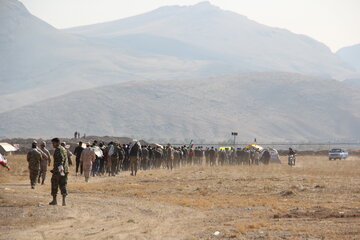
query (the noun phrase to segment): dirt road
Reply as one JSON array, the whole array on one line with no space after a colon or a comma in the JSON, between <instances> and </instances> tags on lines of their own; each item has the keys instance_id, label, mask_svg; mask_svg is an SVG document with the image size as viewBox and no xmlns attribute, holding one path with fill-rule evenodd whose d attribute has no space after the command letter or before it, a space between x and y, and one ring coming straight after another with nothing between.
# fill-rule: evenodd
<instances>
[{"instance_id":1,"label":"dirt road","mask_svg":"<svg viewBox=\"0 0 360 240\"><path fill-rule=\"evenodd\" d=\"M297 166L292 168L285 164L265 166L188 167L172 171L162 170L153 170L139 173L138 177L131 177L127 171L115 177L100 177L92 178L89 183L85 183L83 177L76 177L73 172L69 178L68 206L49 206L50 197L50 173L45 186L37 186L35 190L31 190L27 178L27 173L24 155L10 158L13 169L8 173L5 169L0 169L0 239L157 239L345 239L360 239L360 159L355 158L343 161L329 161L324 157L299 157ZM213 234L218 231L218 235Z\"/></svg>"}]
</instances>

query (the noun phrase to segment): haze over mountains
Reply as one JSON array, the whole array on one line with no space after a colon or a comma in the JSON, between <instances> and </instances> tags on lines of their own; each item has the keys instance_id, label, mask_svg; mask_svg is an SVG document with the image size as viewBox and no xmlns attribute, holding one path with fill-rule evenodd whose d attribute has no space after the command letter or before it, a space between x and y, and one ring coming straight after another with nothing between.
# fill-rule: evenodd
<instances>
[{"instance_id":1,"label":"haze over mountains","mask_svg":"<svg viewBox=\"0 0 360 240\"><path fill-rule=\"evenodd\" d=\"M0 5L0 82L1 86L0 123L0 135L8 137L70 135L76 130L90 134L144 137L148 139L183 139L188 138L218 140L226 139L229 131L239 130L244 138L258 137L269 140L355 139L359 134L359 91L337 81L323 78L347 79L357 77L356 62L339 54L332 53L327 46L306 36L295 34L283 29L268 27L235 13L223 10L206 2L191 6L168 6L137 16L116 21L64 30L56 29L30 14L21 3L15 0L1 0Z\"/></svg>"},{"instance_id":2,"label":"haze over mountains","mask_svg":"<svg viewBox=\"0 0 360 240\"><path fill-rule=\"evenodd\" d=\"M54 28L46 23L30 14L21 3L15 0L1 0L0 5L0 79L1 87L0 91L2 103L0 107L1 112L51 97L61 95L75 90L86 89L101 85L107 85L127 81L150 79L187 78L200 75L201 69L204 64L199 61L185 61L172 57L148 55L134 56L124 53L125 49L111 47L89 41L82 37L72 35Z\"/></svg>"},{"instance_id":3,"label":"haze over mountains","mask_svg":"<svg viewBox=\"0 0 360 240\"><path fill-rule=\"evenodd\" d=\"M337 56L338 55L346 62L350 65L351 65L355 67L356 71L360 72L360 44L356 44L358 45L348 46L350 47L345 47L337 51Z\"/></svg>"},{"instance_id":4,"label":"haze over mountains","mask_svg":"<svg viewBox=\"0 0 360 240\"><path fill-rule=\"evenodd\" d=\"M355 68L357 72L360 72L360 44L356 44L358 45L348 46L350 47L345 47L337 51L336 54L342 58L347 63ZM345 84L346 83L354 87L360 88L360 77L358 76L350 77L349 75L349 78L345 80Z\"/></svg>"},{"instance_id":5,"label":"haze over mountains","mask_svg":"<svg viewBox=\"0 0 360 240\"><path fill-rule=\"evenodd\" d=\"M218 62L219 66L214 67L226 70L222 72L274 71L293 72L326 77L340 77L350 73L352 69L348 66L337 56L331 52L327 46L306 36L295 34L283 29L269 27L255 22L239 14L223 10L206 2L190 6L173 6L163 7L145 14L116 21L70 29L68 32L78 34L100 42L127 49L140 50L156 54L169 55L189 59L198 59Z\"/></svg>"},{"instance_id":6,"label":"haze over mountains","mask_svg":"<svg viewBox=\"0 0 360 240\"><path fill-rule=\"evenodd\" d=\"M283 73L245 73L237 75L215 78L191 80L132 82L77 92L39 103L35 106L29 106L5 113L0 114L1 132L6 132L8 136L42 136L55 135L61 132L69 137L75 128L89 134L141 137L147 139L182 140L191 138L219 141L227 138L229 133L235 129L239 131L241 140L250 140L256 137L261 141L284 141L288 140L301 141L311 140L316 141L324 140L357 139L360 133L360 90L347 87L335 80L313 78L297 74Z\"/></svg>"}]
</instances>

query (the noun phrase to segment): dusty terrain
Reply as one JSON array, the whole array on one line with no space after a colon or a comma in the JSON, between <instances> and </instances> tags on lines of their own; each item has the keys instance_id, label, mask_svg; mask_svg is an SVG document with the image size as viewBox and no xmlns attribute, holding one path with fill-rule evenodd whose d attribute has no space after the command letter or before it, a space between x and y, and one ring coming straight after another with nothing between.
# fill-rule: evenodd
<instances>
[{"instance_id":1,"label":"dusty terrain","mask_svg":"<svg viewBox=\"0 0 360 240\"><path fill-rule=\"evenodd\" d=\"M24 156L9 157L12 170L8 173L5 168L0 168L0 239L157 239L345 239L360 239L360 158L350 158L344 161L328 161L325 156L299 156L297 166L292 168L285 164L264 166L188 167L172 171L162 170L140 171L137 177L131 177L127 171L116 177L95 177L87 185L82 177L76 177L72 171L69 181L68 206L49 206L50 197L50 173L45 186L39 186L34 190L30 190ZM219 236L213 235L219 230Z\"/></svg>"}]
</instances>

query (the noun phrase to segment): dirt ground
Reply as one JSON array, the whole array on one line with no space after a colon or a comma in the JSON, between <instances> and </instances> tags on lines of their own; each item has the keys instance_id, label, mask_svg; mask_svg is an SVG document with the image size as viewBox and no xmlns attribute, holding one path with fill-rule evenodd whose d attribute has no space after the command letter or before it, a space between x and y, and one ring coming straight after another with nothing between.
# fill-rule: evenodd
<instances>
[{"instance_id":1,"label":"dirt ground","mask_svg":"<svg viewBox=\"0 0 360 240\"><path fill-rule=\"evenodd\" d=\"M37 186L35 190L30 189L27 170L24 156L8 157L12 168L9 173L5 168L0 168L0 239L121 239L297 239L360 239L360 158L351 158L339 161L328 161L326 156L299 156L297 166L291 168L285 164L274 164L267 166L236 166L214 167L196 166L177 169L173 171L163 170L140 171L137 177L131 177L127 171L115 177L93 177L88 184L84 182L84 178L75 176L73 167L69 179L68 206L49 206L50 197L50 172L45 186Z\"/></svg>"}]
</instances>

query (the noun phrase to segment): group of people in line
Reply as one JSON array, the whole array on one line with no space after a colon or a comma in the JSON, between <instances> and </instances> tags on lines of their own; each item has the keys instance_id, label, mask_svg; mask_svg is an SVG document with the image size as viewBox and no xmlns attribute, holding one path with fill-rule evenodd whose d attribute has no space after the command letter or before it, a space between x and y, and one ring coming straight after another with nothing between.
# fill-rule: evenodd
<instances>
[{"instance_id":1,"label":"group of people in line","mask_svg":"<svg viewBox=\"0 0 360 240\"><path fill-rule=\"evenodd\" d=\"M141 146L140 141L134 140L130 143L121 145L114 142L107 143L95 141L92 143L89 142L85 144L80 141L72 154L65 142L59 144L64 149L68 164L72 165L72 157L75 156L75 162L76 166L75 171L77 176L83 175L87 183L91 176L115 176L121 172L131 170L131 175L136 176L138 169L145 170L160 168L166 168L171 170L182 166L201 165L204 159L206 164L211 166L228 164L232 165L251 164L268 164L271 158L269 151L265 150L261 153L258 149L233 148L219 149L212 147L205 148L201 146L197 147L184 145L179 147L174 147L170 144L164 147L160 145L146 146ZM27 157L29 164L31 186L34 188L36 183L44 184L47 170L47 166L50 166L51 158L45 142L41 142L40 146L34 141Z\"/></svg>"},{"instance_id":2,"label":"group of people in line","mask_svg":"<svg viewBox=\"0 0 360 240\"><path fill-rule=\"evenodd\" d=\"M166 168L171 170L178 167L193 165L201 165L204 158L206 164L211 166L229 164L268 164L271 158L269 151L265 150L262 152L256 149L237 149L231 148L219 150L213 147L209 148L186 146L174 147L170 144L164 147L160 145L146 146L141 146L140 141L134 140L130 143L121 145L113 142L107 144L100 142L86 143L84 148L83 142L79 142L77 147L75 148L74 153L76 160L76 175L83 174L87 183L90 177L102 175L115 176L121 171L126 171L130 170L132 175L136 176L138 169L144 170L160 168Z\"/></svg>"},{"instance_id":3,"label":"group of people in line","mask_svg":"<svg viewBox=\"0 0 360 240\"><path fill-rule=\"evenodd\" d=\"M57 196L59 188L63 198L62 205L66 205L67 187L67 180L69 172L69 166L73 164L72 157L75 156L75 169L76 175L83 175L87 183L91 176L115 176L121 172L130 170L132 176L136 176L138 169L144 170L164 168L169 170L180 167L205 164L210 166L227 164L232 165L269 164L271 156L269 150L265 149L261 150L254 148L250 149L246 148L221 148L219 149L212 147L205 148L201 146L194 147L194 145L174 147L170 144L166 146L156 145L148 145L142 146L139 141L134 140L128 144L119 144L115 142L106 143L95 141L92 143L89 142L85 144L80 141L72 154L65 142L61 143L59 138L55 138L51 140L54 149L53 158L53 163L51 183L51 193L53 200L48 204L53 205L57 205ZM31 188L34 189L37 184L45 184L47 169L51 163L51 156L50 152L46 147L46 142L42 141L39 145L36 141L32 141L31 149L27 155ZM288 153L296 153L291 148Z\"/></svg>"},{"instance_id":4,"label":"group of people in line","mask_svg":"<svg viewBox=\"0 0 360 240\"><path fill-rule=\"evenodd\" d=\"M60 189L62 197L62 205L65 206L66 204L67 188L67 179L69 171L69 167L72 163L71 158L71 153L65 148L67 143L60 143L60 138L55 138L51 140L54 149L53 160L53 168L49 171L52 173L51 184L51 195L53 196L53 200L48 204L53 205L57 205L57 198L58 190ZM36 184L40 183L44 185L47 171L47 167L51 165L51 156L49 151L46 147L46 142L41 142L39 147L37 142L33 141L31 148L27 155L27 159L29 171L31 188L35 189Z\"/></svg>"}]
</instances>

